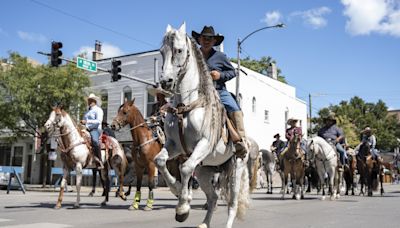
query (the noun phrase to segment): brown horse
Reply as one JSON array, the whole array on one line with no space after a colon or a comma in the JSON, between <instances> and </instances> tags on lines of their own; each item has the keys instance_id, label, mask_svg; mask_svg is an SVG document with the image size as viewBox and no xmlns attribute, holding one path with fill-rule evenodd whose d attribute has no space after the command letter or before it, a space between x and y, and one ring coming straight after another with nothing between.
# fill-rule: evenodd
<instances>
[{"instance_id":1,"label":"brown horse","mask_svg":"<svg viewBox=\"0 0 400 228\"><path fill-rule=\"evenodd\" d=\"M135 97L132 101L126 101L118 110L117 116L113 120L111 126L113 130L119 130L123 127L129 124L133 143L131 152L135 166L135 170L137 179L137 189L133 203L128 210L138 210L141 197L141 193L142 179L146 169L148 173L148 181L149 193L146 205L145 210L152 210L154 200L153 189L155 186L154 179L156 168L153 161L155 156L160 152L162 145L159 138L154 137L153 131L146 122L139 110L134 104Z\"/></svg>"},{"instance_id":2,"label":"brown horse","mask_svg":"<svg viewBox=\"0 0 400 228\"><path fill-rule=\"evenodd\" d=\"M344 179L346 183L346 190L345 195L348 195L348 192L351 188L351 195L355 195L354 190L355 183L354 182L355 173L357 169L357 159L355 154L348 153L348 164L345 165L343 175Z\"/></svg>"},{"instance_id":3,"label":"brown horse","mask_svg":"<svg viewBox=\"0 0 400 228\"><path fill-rule=\"evenodd\" d=\"M365 142L360 145L359 152L357 155L357 168L360 175L361 188L360 189L360 195L363 194L364 196L364 185L367 185L368 189L368 196L373 196L373 190L377 190L378 186L378 175L381 187L380 192L382 196L384 194L383 183L383 169L381 163L380 158L374 159L372 157L369 144Z\"/></svg>"},{"instance_id":4,"label":"brown horse","mask_svg":"<svg viewBox=\"0 0 400 228\"><path fill-rule=\"evenodd\" d=\"M305 172L304 165L304 161L305 157L300 147L301 135L295 134L292 140L289 141L288 149L283 156L283 172L282 189L281 194L282 192L282 199L284 199L287 186L288 179L288 175L290 172L290 177L292 181L293 185L293 199L296 198L297 200L304 199L304 191L303 187Z\"/></svg>"}]
</instances>

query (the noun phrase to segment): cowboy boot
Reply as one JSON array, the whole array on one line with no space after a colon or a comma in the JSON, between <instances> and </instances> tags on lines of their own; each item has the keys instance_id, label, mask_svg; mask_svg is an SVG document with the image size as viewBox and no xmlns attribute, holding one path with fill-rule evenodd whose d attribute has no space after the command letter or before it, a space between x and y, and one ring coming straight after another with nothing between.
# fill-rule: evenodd
<instances>
[{"instance_id":1,"label":"cowboy boot","mask_svg":"<svg viewBox=\"0 0 400 228\"><path fill-rule=\"evenodd\" d=\"M237 157L244 158L246 155L248 151L248 149L246 143L245 144L246 139L245 130L244 128L243 115L242 111L236 111L228 114L233 121L236 128L236 129L241 138L241 139L239 142L235 143L235 154Z\"/></svg>"},{"instance_id":2,"label":"cowboy boot","mask_svg":"<svg viewBox=\"0 0 400 228\"><path fill-rule=\"evenodd\" d=\"M139 209L139 205L141 198L141 193L140 191L136 191L133 204L129 207L129 210L137 210Z\"/></svg>"}]
</instances>

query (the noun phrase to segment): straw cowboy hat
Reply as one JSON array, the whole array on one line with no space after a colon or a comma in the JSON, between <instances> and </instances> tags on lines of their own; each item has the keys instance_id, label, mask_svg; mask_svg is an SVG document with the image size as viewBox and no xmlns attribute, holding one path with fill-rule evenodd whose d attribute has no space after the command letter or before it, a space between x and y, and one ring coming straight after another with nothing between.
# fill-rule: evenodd
<instances>
[{"instance_id":1,"label":"straw cowboy hat","mask_svg":"<svg viewBox=\"0 0 400 228\"><path fill-rule=\"evenodd\" d=\"M293 123L295 123L299 120L294 118L290 118L287 120L287 124L290 125Z\"/></svg>"},{"instance_id":2,"label":"straw cowboy hat","mask_svg":"<svg viewBox=\"0 0 400 228\"><path fill-rule=\"evenodd\" d=\"M147 89L149 94L152 96L156 97L157 94L162 94L166 97L171 97L172 95L173 94L165 90L160 87L148 86Z\"/></svg>"},{"instance_id":3,"label":"straw cowboy hat","mask_svg":"<svg viewBox=\"0 0 400 228\"><path fill-rule=\"evenodd\" d=\"M101 106L101 101L100 97L96 96L94 93L91 93L87 98L88 104L90 99L91 100L92 100L96 102L97 106Z\"/></svg>"},{"instance_id":4,"label":"straw cowboy hat","mask_svg":"<svg viewBox=\"0 0 400 228\"><path fill-rule=\"evenodd\" d=\"M223 42L224 38L225 37L219 34L216 34L213 27L211 26L204 26L202 31L200 32L202 33L198 33L194 31L192 31L192 36L196 41L199 45L200 44L199 41L200 36L214 37L216 40L216 44L215 42L214 46L218 46Z\"/></svg>"}]
</instances>

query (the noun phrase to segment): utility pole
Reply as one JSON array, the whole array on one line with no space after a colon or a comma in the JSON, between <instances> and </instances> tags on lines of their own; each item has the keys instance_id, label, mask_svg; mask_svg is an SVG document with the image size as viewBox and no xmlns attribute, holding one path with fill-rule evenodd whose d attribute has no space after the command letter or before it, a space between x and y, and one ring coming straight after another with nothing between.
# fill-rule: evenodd
<instances>
[{"instance_id":1,"label":"utility pole","mask_svg":"<svg viewBox=\"0 0 400 228\"><path fill-rule=\"evenodd\" d=\"M311 99L311 95L309 92L309 129L311 135L312 132L312 106Z\"/></svg>"}]
</instances>

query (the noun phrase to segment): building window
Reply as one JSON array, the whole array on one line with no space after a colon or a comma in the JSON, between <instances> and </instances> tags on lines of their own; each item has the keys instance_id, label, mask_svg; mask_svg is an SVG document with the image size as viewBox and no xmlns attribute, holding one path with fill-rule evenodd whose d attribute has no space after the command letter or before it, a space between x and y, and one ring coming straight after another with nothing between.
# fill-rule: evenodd
<instances>
[{"instance_id":1,"label":"building window","mask_svg":"<svg viewBox=\"0 0 400 228\"><path fill-rule=\"evenodd\" d=\"M148 117L155 113L158 110L153 110L157 107L155 107L157 102L156 99L157 98L151 95L152 94L147 93L147 111L146 116Z\"/></svg>"},{"instance_id":2,"label":"building window","mask_svg":"<svg viewBox=\"0 0 400 228\"><path fill-rule=\"evenodd\" d=\"M264 110L264 121L265 123L269 123L269 111L268 110Z\"/></svg>"},{"instance_id":3,"label":"building window","mask_svg":"<svg viewBox=\"0 0 400 228\"><path fill-rule=\"evenodd\" d=\"M0 144L0 166L8 166L10 165L11 153L11 145L9 144Z\"/></svg>"},{"instance_id":4,"label":"building window","mask_svg":"<svg viewBox=\"0 0 400 228\"><path fill-rule=\"evenodd\" d=\"M132 89L128 86L127 86L123 88L123 98L122 103L124 103L126 101L131 101L132 99Z\"/></svg>"},{"instance_id":5,"label":"building window","mask_svg":"<svg viewBox=\"0 0 400 228\"><path fill-rule=\"evenodd\" d=\"M12 166L22 166L23 156L23 147L21 146L15 146L14 149L14 155L12 161Z\"/></svg>"},{"instance_id":6,"label":"building window","mask_svg":"<svg viewBox=\"0 0 400 228\"><path fill-rule=\"evenodd\" d=\"M107 121L108 107L108 94L107 90L101 90L100 94L101 98L101 108L102 108L104 113L103 118L104 121Z\"/></svg>"},{"instance_id":7,"label":"building window","mask_svg":"<svg viewBox=\"0 0 400 228\"><path fill-rule=\"evenodd\" d=\"M255 113L256 111L256 99L257 98L253 97L252 102L252 112Z\"/></svg>"}]
</instances>

